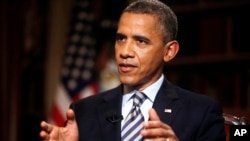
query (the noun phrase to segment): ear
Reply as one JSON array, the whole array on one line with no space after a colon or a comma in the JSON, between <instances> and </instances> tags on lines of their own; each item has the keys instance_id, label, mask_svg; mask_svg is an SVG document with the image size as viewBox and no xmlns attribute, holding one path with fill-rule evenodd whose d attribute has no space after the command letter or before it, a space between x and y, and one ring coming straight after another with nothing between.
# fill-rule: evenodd
<instances>
[{"instance_id":1,"label":"ear","mask_svg":"<svg viewBox=\"0 0 250 141\"><path fill-rule=\"evenodd\" d=\"M164 60L166 62L168 62L174 58L177 54L179 50L179 45L178 41L174 40L172 41L170 41L165 44L164 49L165 47Z\"/></svg>"}]
</instances>

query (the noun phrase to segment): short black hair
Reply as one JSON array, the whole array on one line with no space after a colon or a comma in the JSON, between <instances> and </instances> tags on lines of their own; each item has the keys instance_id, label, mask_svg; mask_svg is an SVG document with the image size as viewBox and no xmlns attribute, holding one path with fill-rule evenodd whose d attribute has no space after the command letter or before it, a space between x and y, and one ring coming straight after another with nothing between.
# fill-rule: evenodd
<instances>
[{"instance_id":1,"label":"short black hair","mask_svg":"<svg viewBox=\"0 0 250 141\"><path fill-rule=\"evenodd\" d=\"M123 11L123 13L125 12L143 14L150 14L156 16L159 22L158 23L159 28L162 32L163 36L163 42L165 43L172 40L176 40L178 31L178 22L177 17L173 11L169 6L162 2L158 0L136 0L128 5Z\"/></svg>"}]
</instances>

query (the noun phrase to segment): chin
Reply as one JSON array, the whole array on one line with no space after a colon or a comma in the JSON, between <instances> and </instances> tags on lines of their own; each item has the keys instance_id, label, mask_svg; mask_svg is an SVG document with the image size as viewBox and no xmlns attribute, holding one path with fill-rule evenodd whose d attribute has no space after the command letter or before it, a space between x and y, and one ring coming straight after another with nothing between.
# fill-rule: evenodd
<instances>
[{"instance_id":1,"label":"chin","mask_svg":"<svg viewBox=\"0 0 250 141\"><path fill-rule=\"evenodd\" d=\"M120 80L122 84L130 86L133 86L137 84L137 80L136 82L135 77L131 76L120 76Z\"/></svg>"}]
</instances>

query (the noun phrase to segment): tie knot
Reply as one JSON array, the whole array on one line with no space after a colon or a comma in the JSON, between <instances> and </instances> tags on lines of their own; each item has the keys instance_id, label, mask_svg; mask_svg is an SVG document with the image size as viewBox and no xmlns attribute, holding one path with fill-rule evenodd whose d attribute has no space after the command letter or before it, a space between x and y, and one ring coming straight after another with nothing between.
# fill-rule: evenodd
<instances>
[{"instance_id":1,"label":"tie knot","mask_svg":"<svg viewBox=\"0 0 250 141\"><path fill-rule=\"evenodd\" d=\"M140 92L138 91L134 94L133 103L135 106L139 106L144 102L147 97L143 92Z\"/></svg>"}]
</instances>

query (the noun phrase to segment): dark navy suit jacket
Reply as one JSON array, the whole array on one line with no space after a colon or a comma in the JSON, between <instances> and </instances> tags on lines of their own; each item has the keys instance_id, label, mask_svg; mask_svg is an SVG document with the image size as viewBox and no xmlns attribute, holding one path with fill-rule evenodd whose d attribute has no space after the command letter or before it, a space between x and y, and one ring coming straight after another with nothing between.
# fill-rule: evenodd
<instances>
[{"instance_id":1,"label":"dark navy suit jacket","mask_svg":"<svg viewBox=\"0 0 250 141\"><path fill-rule=\"evenodd\" d=\"M160 117L161 121L171 126L174 131L180 140L181 141L225 141L224 120L222 113L222 106L211 98L203 95L194 93L172 85L165 77L163 83L158 92L154 102L153 107ZM75 103L73 103L69 106L75 111L79 134L79 141L120 141L121 139L121 107L123 91L123 86L122 85L110 90L81 100Z\"/></svg>"}]
</instances>

